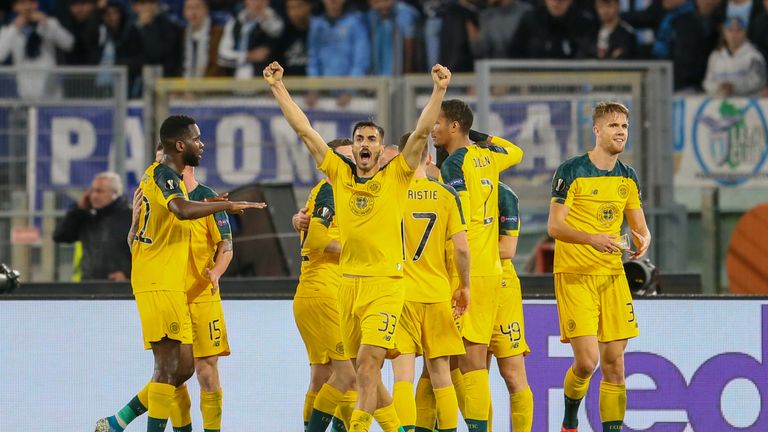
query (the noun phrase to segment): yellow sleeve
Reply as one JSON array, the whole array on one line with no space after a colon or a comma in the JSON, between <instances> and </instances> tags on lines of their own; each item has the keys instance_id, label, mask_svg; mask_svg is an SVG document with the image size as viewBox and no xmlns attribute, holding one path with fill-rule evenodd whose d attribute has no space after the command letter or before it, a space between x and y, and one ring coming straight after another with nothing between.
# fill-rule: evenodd
<instances>
[{"instance_id":1,"label":"yellow sleeve","mask_svg":"<svg viewBox=\"0 0 768 432\"><path fill-rule=\"evenodd\" d=\"M312 251L318 251L322 252L331 242L333 240L329 233L328 227L326 227L321 218L311 217L304 245L307 248Z\"/></svg>"},{"instance_id":2,"label":"yellow sleeve","mask_svg":"<svg viewBox=\"0 0 768 432\"><path fill-rule=\"evenodd\" d=\"M637 181L636 176L632 176L628 182L629 186L629 191L625 209L630 210L638 209L642 208L641 195Z\"/></svg>"},{"instance_id":3,"label":"yellow sleeve","mask_svg":"<svg viewBox=\"0 0 768 432\"><path fill-rule=\"evenodd\" d=\"M500 171L502 171L512 166L519 164L522 160L524 153L522 149L511 142L503 138L495 136L492 136L490 141L491 145L487 147L491 150L494 159Z\"/></svg>"}]
</instances>

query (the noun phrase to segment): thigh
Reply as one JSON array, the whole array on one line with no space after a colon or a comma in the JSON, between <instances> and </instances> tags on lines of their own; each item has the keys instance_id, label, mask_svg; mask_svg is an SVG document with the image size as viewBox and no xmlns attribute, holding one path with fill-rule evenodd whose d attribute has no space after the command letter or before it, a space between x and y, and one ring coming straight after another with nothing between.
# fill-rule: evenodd
<instances>
[{"instance_id":1,"label":"thigh","mask_svg":"<svg viewBox=\"0 0 768 432\"><path fill-rule=\"evenodd\" d=\"M361 341L361 334L360 321L358 317L355 313L355 305L358 286L361 279L342 277L342 281L339 288L338 295L339 325L344 353L348 357L352 359L356 358L358 353Z\"/></svg>"},{"instance_id":2,"label":"thigh","mask_svg":"<svg viewBox=\"0 0 768 432\"><path fill-rule=\"evenodd\" d=\"M193 353L196 358L215 356L226 356L230 354L228 339L222 304L221 300L215 300L206 302L194 303L189 304L191 318L193 331Z\"/></svg>"},{"instance_id":3,"label":"thigh","mask_svg":"<svg viewBox=\"0 0 768 432\"><path fill-rule=\"evenodd\" d=\"M376 277L360 278L360 285L356 292L355 313L360 322L361 344L375 346L390 350L395 347L395 335L403 307L405 294L401 278Z\"/></svg>"},{"instance_id":4,"label":"thigh","mask_svg":"<svg viewBox=\"0 0 768 432\"><path fill-rule=\"evenodd\" d=\"M498 305L498 291L500 287L501 279L501 275L493 276L471 277L471 290L470 305L467 311L459 320L459 325L462 337L474 343L489 345L493 331L494 319Z\"/></svg>"},{"instance_id":5,"label":"thigh","mask_svg":"<svg viewBox=\"0 0 768 432\"><path fill-rule=\"evenodd\" d=\"M554 274L555 290L560 324L561 342L569 342L571 338L597 335L598 331L599 309L599 300L594 281L595 276L563 273Z\"/></svg>"},{"instance_id":6,"label":"thigh","mask_svg":"<svg viewBox=\"0 0 768 432\"><path fill-rule=\"evenodd\" d=\"M422 338L425 304L416 302L406 301L403 307L395 337L396 342L395 349L400 355L409 354L415 354L419 355L423 354Z\"/></svg>"},{"instance_id":7,"label":"thigh","mask_svg":"<svg viewBox=\"0 0 768 432\"><path fill-rule=\"evenodd\" d=\"M450 302L439 302L425 305L424 319L422 325L422 339L425 353L425 357L431 359L439 357L465 354L465 351L460 332L456 326L453 317L453 310Z\"/></svg>"},{"instance_id":8,"label":"thigh","mask_svg":"<svg viewBox=\"0 0 768 432\"><path fill-rule=\"evenodd\" d=\"M193 340L192 326L190 314L186 299L186 293L179 291L148 291L135 294L136 301L141 323L145 349L150 349L152 343L160 341L165 338L178 341L182 344L192 344Z\"/></svg>"},{"instance_id":9,"label":"thigh","mask_svg":"<svg viewBox=\"0 0 768 432\"><path fill-rule=\"evenodd\" d=\"M342 340L342 334L339 323L338 300L331 298L295 298L293 306L295 320L308 354L310 364L327 364L331 359L340 360L348 359L344 352L344 344Z\"/></svg>"},{"instance_id":10,"label":"thigh","mask_svg":"<svg viewBox=\"0 0 768 432\"><path fill-rule=\"evenodd\" d=\"M496 314L492 339L490 349L497 358L505 358L519 355L521 354L526 355L530 353L530 349L526 341L522 299L519 279L515 278L514 280L507 280L506 286L500 289L499 304Z\"/></svg>"},{"instance_id":11,"label":"thigh","mask_svg":"<svg viewBox=\"0 0 768 432\"><path fill-rule=\"evenodd\" d=\"M601 343L633 338L639 335L639 328L632 298L625 274L611 276L605 276L601 278L599 287L600 299L600 319L598 333L598 339Z\"/></svg>"}]
</instances>

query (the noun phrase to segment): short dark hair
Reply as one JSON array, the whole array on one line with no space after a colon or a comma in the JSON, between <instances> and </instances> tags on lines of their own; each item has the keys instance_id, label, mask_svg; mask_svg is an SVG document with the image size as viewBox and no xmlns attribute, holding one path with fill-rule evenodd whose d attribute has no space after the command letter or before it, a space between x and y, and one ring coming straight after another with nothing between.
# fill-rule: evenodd
<instances>
[{"instance_id":1,"label":"short dark hair","mask_svg":"<svg viewBox=\"0 0 768 432\"><path fill-rule=\"evenodd\" d=\"M473 123L473 113L466 103L457 99L450 99L442 102L441 108L444 115L450 122L457 121L459 124L460 130L464 133L468 133Z\"/></svg>"},{"instance_id":2,"label":"short dark hair","mask_svg":"<svg viewBox=\"0 0 768 432\"><path fill-rule=\"evenodd\" d=\"M383 143L385 132L383 128L371 120L366 121L360 121L356 123L353 127L352 132L353 137L357 130L364 127L371 127L376 128L380 136L380 139Z\"/></svg>"},{"instance_id":3,"label":"short dark hair","mask_svg":"<svg viewBox=\"0 0 768 432\"><path fill-rule=\"evenodd\" d=\"M413 132L408 132L403 135L400 138L398 146L398 150L401 152L403 151L406 145L408 140ZM421 159L422 161L426 159L429 152L429 146L425 145L423 150L422 152Z\"/></svg>"},{"instance_id":4,"label":"short dark hair","mask_svg":"<svg viewBox=\"0 0 768 432\"><path fill-rule=\"evenodd\" d=\"M338 148L343 146L352 145L353 141L348 138L339 138L331 141L327 143L327 144L329 148L334 150Z\"/></svg>"},{"instance_id":5,"label":"short dark hair","mask_svg":"<svg viewBox=\"0 0 768 432\"><path fill-rule=\"evenodd\" d=\"M183 115L172 115L165 119L161 125L160 130L160 139L164 152L175 152L175 143L179 140L186 139L189 132L189 126L196 124L195 119L189 116Z\"/></svg>"}]
</instances>

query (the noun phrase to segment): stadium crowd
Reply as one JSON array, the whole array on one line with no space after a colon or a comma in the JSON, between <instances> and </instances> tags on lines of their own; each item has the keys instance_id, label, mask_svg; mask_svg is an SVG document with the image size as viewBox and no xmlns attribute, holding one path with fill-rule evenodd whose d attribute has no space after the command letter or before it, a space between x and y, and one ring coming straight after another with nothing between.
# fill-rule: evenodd
<instances>
[{"instance_id":1,"label":"stadium crowd","mask_svg":"<svg viewBox=\"0 0 768 432\"><path fill-rule=\"evenodd\" d=\"M5 24L0 32L0 59L11 65L124 65L129 69L130 95L137 98L141 92L141 70L144 65L161 65L165 77L210 77L215 76L254 77L273 59L283 63L289 75L328 76L396 75L424 71L437 62L457 73L473 71L474 59L491 58L534 59L609 59L632 60L665 59L673 61L675 91L704 92L720 96L768 96L765 59L768 55L768 0L349 0L16 0L0 2L0 14Z\"/></svg>"}]
</instances>

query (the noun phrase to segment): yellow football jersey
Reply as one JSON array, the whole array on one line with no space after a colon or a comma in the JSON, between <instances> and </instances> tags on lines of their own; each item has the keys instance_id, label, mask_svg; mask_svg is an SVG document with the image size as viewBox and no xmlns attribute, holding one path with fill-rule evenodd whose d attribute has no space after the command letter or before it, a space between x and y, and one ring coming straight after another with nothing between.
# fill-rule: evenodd
<instances>
[{"instance_id":1,"label":"yellow football jersey","mask_svg":"<svg viewBox=\"0 0 768 432\"><path fill-rule=\"evenodd\" d=\"M190 271L187 277L187 295L189 303L200 303L215 300L220 300L220 290L216 290L215 294L211 294L212 285L205 273L206 268L214 267L218 244L223 241L233 239L227 213L222 211L205 217L188 221L191 227L191 244ZM195 189L188 193L190 201L199 201L218 196L214 190L200 183Z\"/></svg>"},{"instance_id":2,"label":"yellow football jersey","mask_svg":"<svg viewBox=\"0 0 768 432\"><path fill-rule=\"evenodd\" d=\"M466 225L462 216L458 196L452 187L424 178L413 178L407 193L403 218L404 224L406 257L404 281L407 301L426 303L436 303L450 300L452 295L450 286L448 270L446 266L445 245L455 233L466 230Z\"/></svg>"},{"instance_id":3,"label":"yellow football jersey","mask_svg":"<svg viewBox=\"0 0 768 432\"><path fill-rule=\"evenodd\" d=\"M499 206L499 235L518 237L521 223L519 212L519 201L517 196L511 188L503 182L499 182L499 194L498 198ZM502 271L502 280L508 280L517 279L517 274L511 259L501 259Z\"/></svg>"},{"instance_id":4,"label":"yellow football jersey","mask_svg":"<svg viewBox=\"0 0 768 432\"><path fill-rule=\"evenodd\" d=\"M618 160L612 171L601 170L594 166L587 154L567 160L554 173L552 188L552 201L565 205L570 208L565 222L576 230L592 234L598 233L620 235L624 210L641 208L641 199L638 179L634 169ZM623 273L622 252L606 253L599 252L589 245L567 243L555 240L554 273L569 273L599 275L611 275Z\"/></svg>"},{"instance_id":5,"label":"yellow football jersey","mask_svg":"<svg viewBox=\"0 0 768 432\"><path fill-rule=\"evenodd\" d=\"M131 282L134 293L149 291L170 290L184 292L186 287L185 281L190 251L190 225L185 221L179 220L168 208L168 203L176 198L187 199L187 193L183 182L178 174L165 164L153 163L145 172L140 183L143 194L143 204L140 214L138 231L135 236L132 248L132 263Z\"/></svg>"},{"instance_id":6,"label":"yellow football jersey","mask_svg":"<svg viewBox=\"0 0 768 432\"><path fill-rule=\"evenodd\" d=\"M360 178L356 176L354 163L346 158L332 151L328 152L319 168L327 175L332 186L342 248L340 263L342 274L361 276L399 277L403 276L404 249L402 227L404 200L408 186L415 170L409 167L402 155L397 156L371 178Z\"/></svg>"},{"instance_id":7,"label":"yellow football jersey","mask_svg":"<svg viewBox=\"0 0 768 432\"><path fill-rule=\"evenodd\" d=\"M301 273L295 297L320 297L337 298L337 294L341 275L339 264L339 254L325 253L323 247L333 240L339 240L339 230L336 224L333 190L330 184L326 180L322 180L311 190L305 206L311 216L309 230L301 232ZM323 249L317 249L310 246L318 243Z\"/></svg>"},{"instance_id":8,"label":"yellow football jersey","mask_svg":"<svg viewBox=\"0 0 768 432\"><path fill-rule=\"evenodd\" d=\"M494 136L491 145L471 145L457 149L442 163L441 172L444 181L458 192L461 201L462 209L468 225L468 237L471 259L471 273L472 277L500 275L501 271L498 249L498 184L500 172L522 161L523 151L512 143Z\"/></svg>"}]
</instances>

